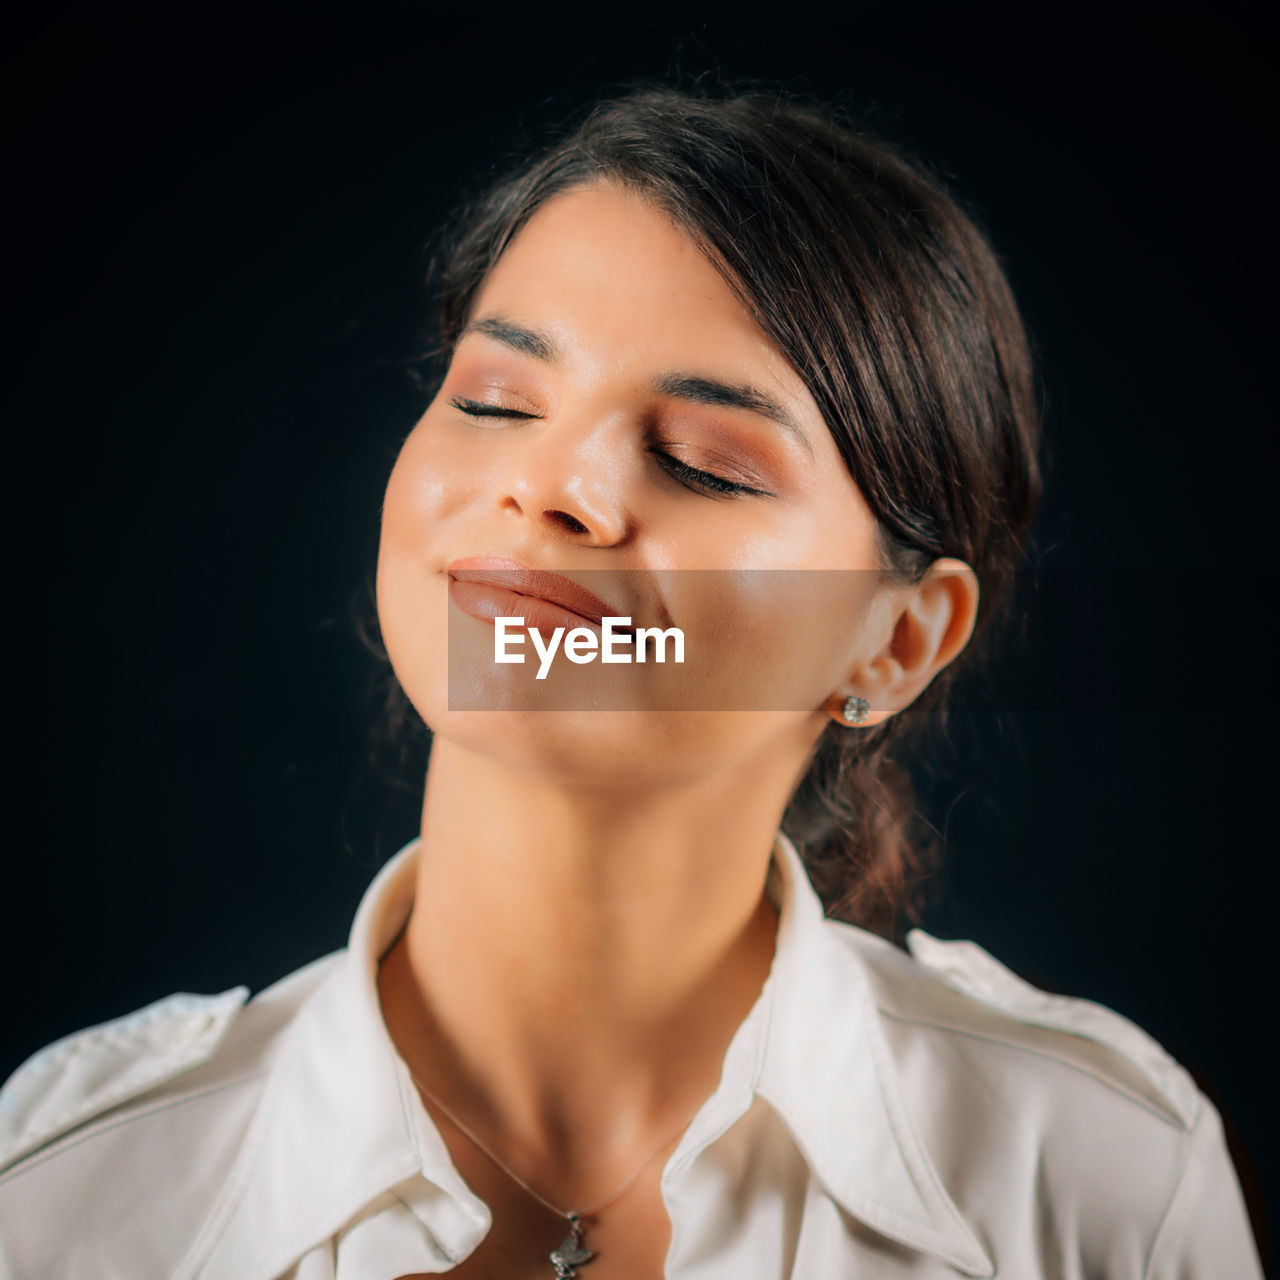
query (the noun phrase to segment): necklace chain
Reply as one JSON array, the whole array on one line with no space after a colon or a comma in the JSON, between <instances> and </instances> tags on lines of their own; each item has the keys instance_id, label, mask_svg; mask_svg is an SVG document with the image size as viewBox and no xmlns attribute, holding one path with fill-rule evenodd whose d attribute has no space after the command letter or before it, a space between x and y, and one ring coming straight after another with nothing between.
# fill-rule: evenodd
<instances>
[{"instance_id":1,"label":"necklace chain","mask_svg":"<svg viewBox=\"0 0 1280 1280\"><path fill-rule=\"evenodd\" d=\"M447 1106L410 1071L410 1076L419 1089L430 1098L473 1143L516 1182L543 1205L572 1222L595 1213L618 1199L661 1150L670 1144L670 1138L653 1150L616 1191L590 1208L577 1211L565 1211L543 1197L516 1174L478 1139L453 1113ZM684 1123L678 1133L683 1133L701 1108L701 1104Z\"/></svg>"}]
</instances>

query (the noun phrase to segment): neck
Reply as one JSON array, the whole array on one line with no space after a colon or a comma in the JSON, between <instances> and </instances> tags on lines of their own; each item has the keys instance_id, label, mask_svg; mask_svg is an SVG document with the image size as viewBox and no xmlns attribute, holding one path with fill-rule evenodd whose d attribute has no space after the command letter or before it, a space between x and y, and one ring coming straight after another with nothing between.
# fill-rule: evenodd
<instances>
[{"instance_id":1,"label":"neck","mask_svg":"<svg viewBox=\"0 0 1280 1280\"><path fill-rule=\"evenodd\" d=\"M676 1134L717 1083L728 1043L759 995L773 959L779 914L764 890L775 833L793 778L770 763L751 775L640 794L566 787L436 738L427 781L414 904L407 926L379 969L379 990L390 1033L414 1075L500 1157L553 1163L568 1180L600 1185L642 1150Z\"/></svg>"}]
</instances>

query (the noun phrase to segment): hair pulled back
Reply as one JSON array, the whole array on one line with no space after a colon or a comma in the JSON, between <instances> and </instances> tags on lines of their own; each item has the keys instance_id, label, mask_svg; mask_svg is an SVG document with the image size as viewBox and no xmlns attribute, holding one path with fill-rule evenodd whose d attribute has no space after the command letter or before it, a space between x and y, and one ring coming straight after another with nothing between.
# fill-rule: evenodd
<instances>
[{"instance_id":1,"label":"hair pulled back","mask_svg":"<svg viewBox=\"0 0 1280 1280\"><path fill-rule=\"evenodd\" d=\"M461 205L441 236L432 272L439 299L439 344L434 353L443 375L476 294L508 244L539 207L560 192L605 179L655 201L699 247L805 382L874 517L880 572L894 584L917 584L938 557L957 557L972 566L981 584L979 609L970 643L908 707L866 731L829 722L785 811L781 828L795 843L829 916L890 934L900 909L915 917L912 895L934 855L928 834L916 829L912 779L890 753L931 722L945 727L947 694L958 673L982 661L1007 602L1040 496L1040 421L1029 342L1013 296L992 248L974 220L922 163L849 122L842 109L782 92L639 84L624 95L597 103L569 133L531 158L525 154ZM393 729L411 716L394 678L389 686L388 719Z\"/></svg>"}]
</instances>

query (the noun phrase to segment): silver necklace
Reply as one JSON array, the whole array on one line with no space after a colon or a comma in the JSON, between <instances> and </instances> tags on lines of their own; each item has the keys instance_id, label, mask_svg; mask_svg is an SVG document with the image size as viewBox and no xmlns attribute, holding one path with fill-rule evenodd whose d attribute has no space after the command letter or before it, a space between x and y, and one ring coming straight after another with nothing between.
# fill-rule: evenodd
<instances>
[{"instance_id":1,"label":"silver necklace","mask_svg":"<svg viewBox=\"0 0 1280 1280\"><path fill-rule=\"evenodd\" d=\"M570 1222L571 1234L549 1255L557 1280L572 1280L577 1274L574 1268L591 1260L596 1255L582 1245L583 1219L608 1206L625 1192L640 1173L661 1150L670 1144L671 1138L654 1149L619 1188L609 1196L590 1208L578 1211L565 1211L544 1198L511 1170L472 1133L461 1122L444 1103L410 1072L413 1081L475 1145L525 1190L542 1204ZM678 1132L683 1132L696 1114L696 1109Z\"/></svg>"}]
</instances>

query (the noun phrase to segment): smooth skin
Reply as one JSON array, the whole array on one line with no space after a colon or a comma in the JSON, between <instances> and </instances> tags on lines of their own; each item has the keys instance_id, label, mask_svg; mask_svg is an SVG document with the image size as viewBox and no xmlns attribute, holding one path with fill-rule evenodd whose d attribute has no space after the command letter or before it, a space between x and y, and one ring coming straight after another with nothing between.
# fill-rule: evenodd
<instances>
[{"instance_id":1,"label":"smooth skin","mask_svg":"<svg viewBox=\"0 0 1280 1280\"><path fill-rule=\"evenodd\" d=\"M852 693L871 701L870 727L909 704L970 639L979 596L977 577L961 560L940 559L917 588L893 587L876 573L872 516L804 384L697 247L650 201L606 182L561 193L536 211L489 274L470 313L540 335L543 351L519 350L481 326L463 335L440 391L404 443L386 490L377 578L380 625L397 678L434 735L424 800L415 903L406 928L381 963L377 986L391 1037L412 1071L492 1152L554 1205L582 1209L608 1197L654 1151L643 1176L587 1230L593 1280L661 1274L670 1231L657 1180L693 1114L716 1087L728 1043L759 995L773 959L779 915L764 891L774 832L823 728ZM812 698L799 710L659 711L449 710L447 625L493 631L449 602L447 564L475 555L503 556L578 578L602 596L608 570L638 622L682 626L689 647L716 645L715 678L735 682L810 673ZM453 1275L544 1276L566 1224L522 1190L430 1106L462 1175L494 1212L491 1233ZM756 412L693 403L653 391L654 379L673 371L758 387L786 408L803 440ZM751 596L751 574L662 574L677 569L839 569L837 589L811 595L798 613L794 599ZM730 495L702 490L675 475L658 452L758 491ZM458 399L522 410L529 418L476 418L450 403Z\"/></svg>"}]
</instances>

